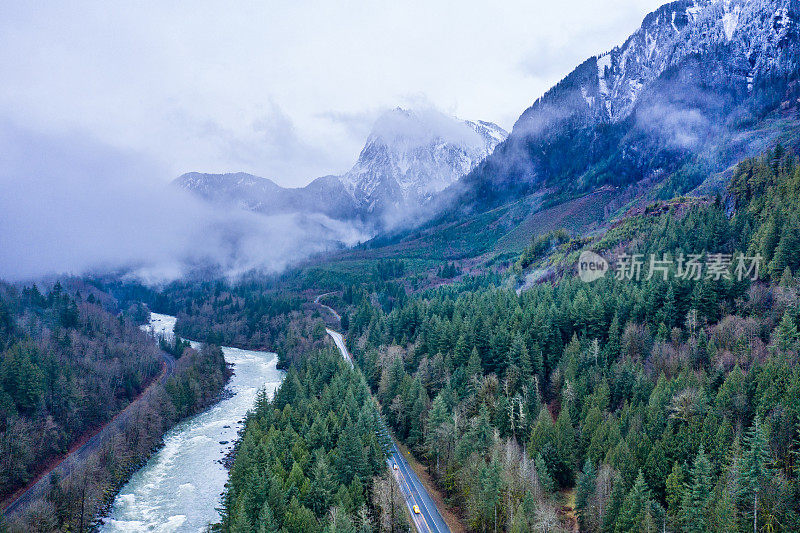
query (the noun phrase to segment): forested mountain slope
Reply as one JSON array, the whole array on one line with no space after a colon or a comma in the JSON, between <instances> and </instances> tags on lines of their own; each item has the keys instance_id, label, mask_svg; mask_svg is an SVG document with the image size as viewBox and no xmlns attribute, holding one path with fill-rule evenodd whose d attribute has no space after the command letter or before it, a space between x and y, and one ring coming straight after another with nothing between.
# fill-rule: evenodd
<instances>
[{"instance_id":1,"label":"forested mountain slope","mask_svg":"<svg viewBox=\"0 0 800 533\"><path fill-rule=\"evenodd\" d=\"M800 220L796 216L800 170L796 157L777 150L738 165L729 188L736 208L729 217L720 201L677 203L633 215L603 235L578 242L553 240L554 250L577 251L585 245L612 258L635 253L677 259L680 254L760 254L764 258L759 282L735 275L735 260L729 267L730 276L679 277L676 261L666 275L632 280L610 276L588 284L574 277L573 262L559 281L537 285L519 295L488 276L413 295L402 293L389 297L359 286L344 291L338 306L347 309L348 339L358 362L383 405L388 422L414 451L426 458L433 474L475 531L509 531L554 530L570 527L561 512L568 505L559 489L573 495L581 531L753 531L753 527L792 532L800 528L800 357L798 353Z\"/></svg>"},{"instance_id":2,"label":"forested mountain slope","mask_svg":"<svg viewBox=\"0 0 800 533\"><path fill-rule=\"evenodd\" d=\"M90 286L83 286L69 292L57 282L50 291L43 295L35 284L20 291L10 286L0 286L0 315L3 325L0 329L0 412L0 437L4 463L0 471L0 495L5 496L32 478L48 459L67 450L72 442L84 432L106 421L135 397L162 369L157 345L128 319L118 318L105 307L115 308L116 302Z\"/></svg>"}]
</instances>

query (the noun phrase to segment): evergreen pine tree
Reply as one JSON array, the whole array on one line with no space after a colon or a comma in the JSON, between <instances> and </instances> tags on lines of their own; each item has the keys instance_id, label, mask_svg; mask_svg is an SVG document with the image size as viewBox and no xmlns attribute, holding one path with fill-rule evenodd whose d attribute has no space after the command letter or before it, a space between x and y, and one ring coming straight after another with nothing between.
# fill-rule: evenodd
<instances>
[{"instance_id":1,"label":"evergreen pine tree","mask_svg":"<svg viewBox=\"0 0 800 533\"><path fill-rule=\"evenodd\" d=\"M608 341L606 344L605 349L607 355L606 359L609 364L618 358L621 348L621 337L619 316L615 313L609 328Z\"/></svg>"},{"instance_id":2,"label":"evergreen pine tree","mask_svg":"<svg viewBox=\"0 0 800 533\"><path fill-rule=\"evenodd\" d=\"M322 517L327 511L331 503L333 493L336 488L327 460L321 451L318 453L316 462L312 471L312 477L311 490L307 497L307 504L318 517Z\"/></svg>"},{"instance_id":3,"label":"evergreen pine tree","mask_svg":"<svg viewBox=\"0 0 800 533\"><path fill-rule=\"evenodd\" d=\"M665 496L665 482L668 477L669 465L662 441L658 439L651 448L644 465L644 472L646 481L658 499L663 500Z\"/></svg>"},{"instance_id":4,"label":"evergreen pine tree","mask_svg":"<svg viewBox=\"0 0 800 533\"><path fill-rule=\"evenodd\" d=\"M723 533L740 530L740 513L738 503L741 498L741 462L741 448L740 441L737 436L730 448L730 460L719 479L715 494L714 517L713 528L716 532Z\"/></svg>"},{"instance_id":5,"label":"evergreen pine tree","mask_svg":"<svg viewBox=\"0 0 800 533\"><path fill-rule=\"evenodd\" d=\"M365 464L365 460L361 441L356 433L355 427L352 423L343 428L337 447L339 478L341 485L349 485L355 477L364 470Z\"/></svg>"},{"instance_id":6,"label":"evergreen pine tree","mask_svg":"<svg viewBox=\"0 0 800 533\"><path fill-rule=\"evenodd\" d=\"M467 375L471 378L475 377L479 377L482 375L481 362L479 354L477 348L473 347L467 366Z\"/></svg>"},{"instance_id":7,"label":"evergreen pine tree","mask_svg":"<svg viewBox=\"0 0 800 533\"><path fill-rule=\"evenodd\" d=\"M537 453L534 463L542 489L547 492L553 492L555 489L555 483L542 455Z\"/></svg>"},{"instance_id":8,"label":"evergreen pine tree","mask_svg":"<svg viewBox=\"0 0 800 533\"><path fill-rule=\"evenodd\" d=\"M542 351L538 343L535 343L530 351L530 357L531 363L532 373L537 375L542 376L544 369L544 359Z\"/></svg>"},{"instance_id":9,"label":"evergreen pine tree","mask_svg":"<svg viewBox=\"0 0 800 533\"><path fill-rule=\"evenodd\" d=\"M761 246L763 256L767 262L771 261L774 255L780 237L778 220L777 216L774 212L769 218L763 231L762 248Z\"/></svg>"},{"instance_id":10,"label":"evergreen pine tree","mask_svg":"<svg viewBox=\"0 0 800 533\"><path fill-rule=\"evenodd\" d=\"M686 477L684 470L676 460L673 465L672 470L666 480L666 494L667 512L671 519L676 523L680 517L681 508L685 491Z\"/></svg>"},{"instance_id":11,"label":"evergreen pine tree","mask_svg":"<svg viewBox=\"0 0 800 533\"><path fill-rule=\"evenodd\" d=\"M271 509L268 502L265 501L260 511L258 519L258 533L278 533L280 529Z\"/></svg>"},{"instance_id":12,"label":"evergreen pine tree","mask_svg":"<svg viewBox=\"0 0 800 533\"><path fill-rule=\"evenodd\" d=\"M523 361L527 360L529 367L530 359L527 348L522 337L518 332L513 336L506 364L507 368L513 365L523 370ZM526 377L530 375L527 373Z\"/></svg>"},{"instance_id":13,"label":"evergreen pine tree","mask_svg":"<svg viewBox=\"0 0 800 533\"><path fill-rule=\"evenodd\" d=\"M678 324L680 320L679 313L677 307L674 288L672 284L670 284L667 290L664 301L662 311L664 319L664 323L667 328L670 329Z\"/></svg>"},{"instance_id":14,"label":"evergreen pine tree","mask_svg":"<svg viewBox=\"0 0 800 533\"><path fill-rule=\"evenodd\" d=\"M743 461L743 479L751 497L753 518L753 532L757 533L758 527L759 496L761 492L762 486L769 476L769 452L766 439L759 416L756 416L752 425L746 434L744 439L745 449Z\"/></svg>"},{"instance_id":15,"label":"evergreen pine tree","mask_svg":"<svg viewBox=\"0 0 800 533\"><path fill-rule=\"evenodd\" d=\"M425 436L426 446L429 457L433 457L434 461L435 472L437 476L440 474L440 459L443 452L445 452L446 440L449 435L448 427L449 417L443 394L439 393L435 398L431 405L427 420L427 430Z\"/></svg>"},{"instance_id":16,"label":"evergreen pine tree","mask_svg":"<svg viewBox=\"0 0 800 533\"><path fill-rule=\"evenodd\" d=\"M499 460L494 456L488 464L482 464L479 474L479 481L480 493L478 496L478 506L479 508L484 530L498 531L498 523L502 528L502 522L499 523L498 516L502 504L501 500L502 480L502 466Z\"/></svg>"},{"instance_id":17,"label":"evergreen pine tree","mask_svg":"<svg viewBox=\"0 0 800 533\"><path fill-rule=\"evenodd\" d=\"M800 235L794 225L787 223L773 257L769 264L769 271L771 279L775 281L780 280L783 273L786 268L795 268L797 265L798 257L800 257Z\"/></svg>"},{"instance_id":18,"label":"evergreen pine tree","mask_svg":"<svg viewBox=\"0 0 800 533\"><path fill-rule=\"evenodd\" d=\"M780 352L785 353L791 350L796 350L800 336L792 314L789 309L787 309L776 329L775 334L775 345Z\"/></svg>"},{"instance_id":19,"label":"evergreen pine tree","mask_svg":"<svg viewBox=\"0 0 800 533\"><path fill-rule=\"evenodd\" d=\"M250 533L253 528L251 521L247 514L246 509L247 506L246 497L239 500L237 505L233 512L228 530L232 533Z\"/></svg>"},{"instance_id":20,"label":"evergreen pine tree","mask_svg":"<svg viewBox=\"0 0 800 533\"><path fill-rule=\"evenodd\" d=\"M454 358L453 363L455 367L459 367L467 365L471 354L467 340L464 334L461 334L458 338L454 351Z\"/></svg>"},{"instance_id":21,"label":"evergreen pine tree","mask_svg":"<svg viewBox=\"0 0 800 533\"><path fill-rule=\"evenodd\" d=\"M576 466L576 446L577 440L575 430L572 425L569 404L564 404L554 427L554 441L557 457L558 470L554 473L558 481L561 486L571 486L573 482L573 477Z\"/></svg>"},{"instance_id":22,"label":"evergreen pine tree","mask_svg":"<svg viewBox=\"0 0 800 533\"><path fill-rule=\"evenodd\" d=\"M645 526L650 514L650 508L652 496L640 470L632 488L626 496L615 525L615 533L635 533L648 530Z\"/></svg>"},{"instance_id":23,"label":"evergreen pine tree","mask_svg":"<svg viewBox=\"0 0 800 533\"><path fill-rule=\"evenodd\" d=\"M554 424L551 416L547 408L543 406L540 410L531 433L530 446L532 453L537 453L541 452L545 445L553 441L555 436Z\"/></svg>"},{"instance_id":24,"label":"evergreen pine tree","mask_svg":"<svg viewBox=\"0 0 800 533\"><path fill-rule=\"evenodd\" d=\"M623 481L621 477L617 474L614 478L611 492L603 519L603 524L602 529L603 533L614 533L618 519L626 498L626 493Z\"/></svg>"},{"instance_id":25,"label":"evergreen pine tree","mask_svg":"<svg viewBox=\"0 0 800 533\"><path fill-rule=\"evenodd\" d=\"M706 533L706 519L705 514L711 493L711 465L701 446L693 464L689 484L684 494L682 509L682 522L684 531L688 533Z\"/></svg>"}]
</instances>

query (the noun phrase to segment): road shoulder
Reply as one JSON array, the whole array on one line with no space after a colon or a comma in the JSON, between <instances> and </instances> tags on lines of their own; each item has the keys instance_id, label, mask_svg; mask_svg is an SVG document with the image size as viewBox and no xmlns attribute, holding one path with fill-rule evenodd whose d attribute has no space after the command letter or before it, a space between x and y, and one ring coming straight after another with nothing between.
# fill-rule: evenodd
<instances>
[{"instance_id":1,"label":"road shoulder","mask_svg":"<svg viewBox=\"0 0 800 533\"><path fill-rule=\"evenodd\" d=\"M396 445L433 500L442 517L446 522L452 533L464 533L467 531L461 520L451 507L447 505L442 494L438 489L424 466L411 454L406 446L395 438Z\"/></svg>"}]
</instances>

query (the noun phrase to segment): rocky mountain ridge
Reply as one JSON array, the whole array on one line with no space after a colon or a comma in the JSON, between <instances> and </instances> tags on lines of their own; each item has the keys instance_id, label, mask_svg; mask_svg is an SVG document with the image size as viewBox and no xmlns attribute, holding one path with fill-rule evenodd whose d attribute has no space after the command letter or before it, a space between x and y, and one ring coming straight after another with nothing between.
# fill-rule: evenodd
<instances>
[{"instance_id":1,"label":"rocky mountain ridge","mask_svg":"<svg viewBox=\"0 0 800 533\"><path fill-rule=\"evenodd\" d=\"M751 154L758 153L785 132L764 120L778 118L773 114L785 107L800 68L799 0L680 0L662 6L645 17L640 28L621 45L604 54L589 58L521 114L508 138L451 192L454 204L480 210L544 188L563 195L584 192L608 185L622 188L645 179L663 180L692 163L707 173L718 171ZM697 184L685 179L679 188L690 189Z\"/></svg>"},{"instance_id":2,"label":"rocky mountain ridge","mask_svg":"<svg viewBox=\"0 0 800 533\"><path fill-rule=\"evenodd\" d=\"M193 172L182 175L174 181L175 185L207 201L263 213L319 213L340 220L356 220L379 229L393 227L406 220L434 195L452 184L472 169L506 138L507 132L493 123L481 121L460 121L431 110L406 110L398 108L383 115L377 121L353 168L341 176L324 176L301 188L283 188L268 179L245 173L213 174Z\"/></svg>"}]
</instances>

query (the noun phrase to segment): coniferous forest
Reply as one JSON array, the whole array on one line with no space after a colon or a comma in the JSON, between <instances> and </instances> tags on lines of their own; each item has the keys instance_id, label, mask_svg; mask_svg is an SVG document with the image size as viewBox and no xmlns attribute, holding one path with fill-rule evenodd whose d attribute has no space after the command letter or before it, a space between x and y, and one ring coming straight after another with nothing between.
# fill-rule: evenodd
<instances>
[{"instance_id":1,"label":"coniferous forest","mask_svg":"<svg viewBox=\"0 0 800 533\"><path fill-rule=\"evenodd\" d=\"M574 504L575 518L582 531L752 531L754 526L792 532L800 527L800 361L798 351L798 295L800 166L780 148L738 165L730 186L732 209L720 200L698 203L679 203L629 218L592 243L591 249L674 257L680 254L742 253L763 255L762 280L661 278L637 281L607 277L588 285L569 275L559 282L542 284L520 294L487 278L474 278L377 305L367 290L347 290L342 304L350 310L348 340L394 431L427 464L437 482L474 531L551 531L567 524L561 510L565 496ZM545 247L539 239L525 257L540 255ZM547 239L551 250L561 245L559 239Z\"/></svg>"},{"instance_id":2,"label":"coniferous forest","mask_svg":"<svg viewBox=\"0 0 800 533\"><path fill-rule=\"evenodd\" d=\"M222 530L234 532L327 532L408 531L403 502L387 471L383 449L378 440L379 417L377 409L361 373L351 369L336 351L324 350L309 353L290 368L283 383L272 400L262 395L246 422L246 429L238 446L224 503Z\"/></svg>"},{"instance_id":3,"label":"coniferous forest","mask_svg":"<svg viewBox=\"0 0 800 533\"><path fill-rule=\"evenodd\" d=\"M196 292L190 299L220 302L203 311L221 332L231 323L293 323L291 338L312 340L275 344L289 373L274 399L262 397L249 417L233 466L220 527L224 531L403 530L402 500L392 495L376 435L375 400L394 435L421 460L446 501L469 531L556 531L621 532L644 531L793 531L800 528L800 383L798 270L800 168L796 156L780 147L736 166L728 190L713 199L679 198L632 212L603 232L587 238L560 231L534 239L504 274L462 272L445 262L447 284L411 291L406 267L382 261L358 283L345 283L324 301L342 313L341 324L358 367L352 372L331 349L319 349L325 343L320 310L271 304L248 307L249 302L284 301L295 278L277 280L269 290L220 285ZM730 275L681 276L675 260L666 274L635 280L610 275L588 284L574 276L574 262L583 248L609 256L641 254L662 259L719 254L731 255ZM519 292L513 278L555 261L556 276ZM734 275L737 254L762 257L757 281ZM255 346L264 340L254 333Z\"/></svg>"},{"instance_id":4,"label":"coniferous forest","mask_svg":"<svg viewBox=\"0 0 800 533\"><path fill-rule=\"evenodd\" d=\"M483 273L448 260L433 267L435 283L424 284L412 262L382 258L355 274L313 269L259 281L174 282L156 291L136 284L71 278L46 287L3 285L0 300L0 391L2 462L0 486L5 497L24 487L45 467L155 384L154 398L139 409L123 440L105 445L83 475L56 481L46 497L12 528L37 523L44 530L88 527L124 480L158 444L165 429L214 401L230 373L215 343L277 351L287 378L273 399L262 394L248 419L232 465L218 531L403 531L409 528L404 502L388 470L378 434L380 412L396 437L420 460L451 510L469 531L703 532L800 530L800 285L800 165L794 153L779 146L734 167L728 187L714 197L679 197L631 210L602 231L583 236L561 229L533 237L527 249ZM178 316L177 333L211 343L199 352L181 342L156 344L136 327L148 317L143 304ZM357 365L352 371L331 348L325 330L326 311L310 301L320 286L331 289L324 302L336 309ZM582 250L592 250L613 261L608 275L588 284L572 270ZM621 257L645 257L640 276L617 275ZM704 266L727 257L726 269L687 274L687 257ZM738 258L759 258L759 269L737 276ZM175 372L161 383L164 357L177 359ZM548 271L538 284L522 284L527 272ZM669 266L647 276L650 256Z\"/></svg>"},{"instance_id":5,"label":"coniferous forest","mask_svg":"<svg viewBox=\"0 0 800 533\"><path fill-rule=\"evenodd\" d=\"M800 0L670 0L535 2L346 2L152 3L77 2L5 2L0 17L0 235L0 533L118 533L131 531L253 533L800 533Z\"/></svg>"},{"instance_id":6,"label":"coniferous forest","mask_svg":"<svg viewBox=\"0 0 800 533\"><path fill-rule=\"evenodd\" d=\"M0 496L4 499L15 496L66 455L76 449L112 420L116 420L115 437L89 443L84 450L89 459L71 468L67 477L52 476L43 494L9 523L0 523L14 531L80 531L93 527L99 514L121 486L161 442L162 435L179 420L205 408L219 396L230 374L220 348L209 345L198 351L176 342L171 356L161 352L157 343L137 326L147 316L137 304L126 307L111 294L81 280L70 278L63 283L56 282L44 293L35 284L18 289L10 285L0 285L0 450Z\"/></svg>"},{"instance_id":7,"label":"coniferous forest","mask_svg":"<svg viewBox=\"0 0 800 533\"><path fill-rule=\"evenodd\" d=\"M262 396L250 417L233 466L220 527L224 531L401 530L405 519L387 476L375 434L376 414L370 391L394 435L422 461L436 485L468 531L644 531L793 531L800 528L800 385L799 324L800 168L795 155L779 147L737 165L727 191L713 199L679 198L637 210L594 237L572 236L563 230L535 238L504 274L463 272L446 262L437 269L447 284L414 291L407 286L410 275L400 260L381 261L357 283L344 283L324 301L342 313L341 324L358 366L354 372L327 348L321 312L294 299L296 276L263 285L210 285L190 291L179 285L164 290L174 304L187 310L177 328L206 319L203 328L221 332L239 331L241 345L274 346L289 373L274 400ZM667 273L639 279L618 279L613 273L589 284L578 279L572 269L581 249L590 249L610 257L637 254L658 259L726 254L731 256L730 275L681 276L675 260ZM526 271L554 263L556 275L519 293L512 281ZM762 257L757 281L734 275L738 254Z\"/></svg>"}]
</instances>

